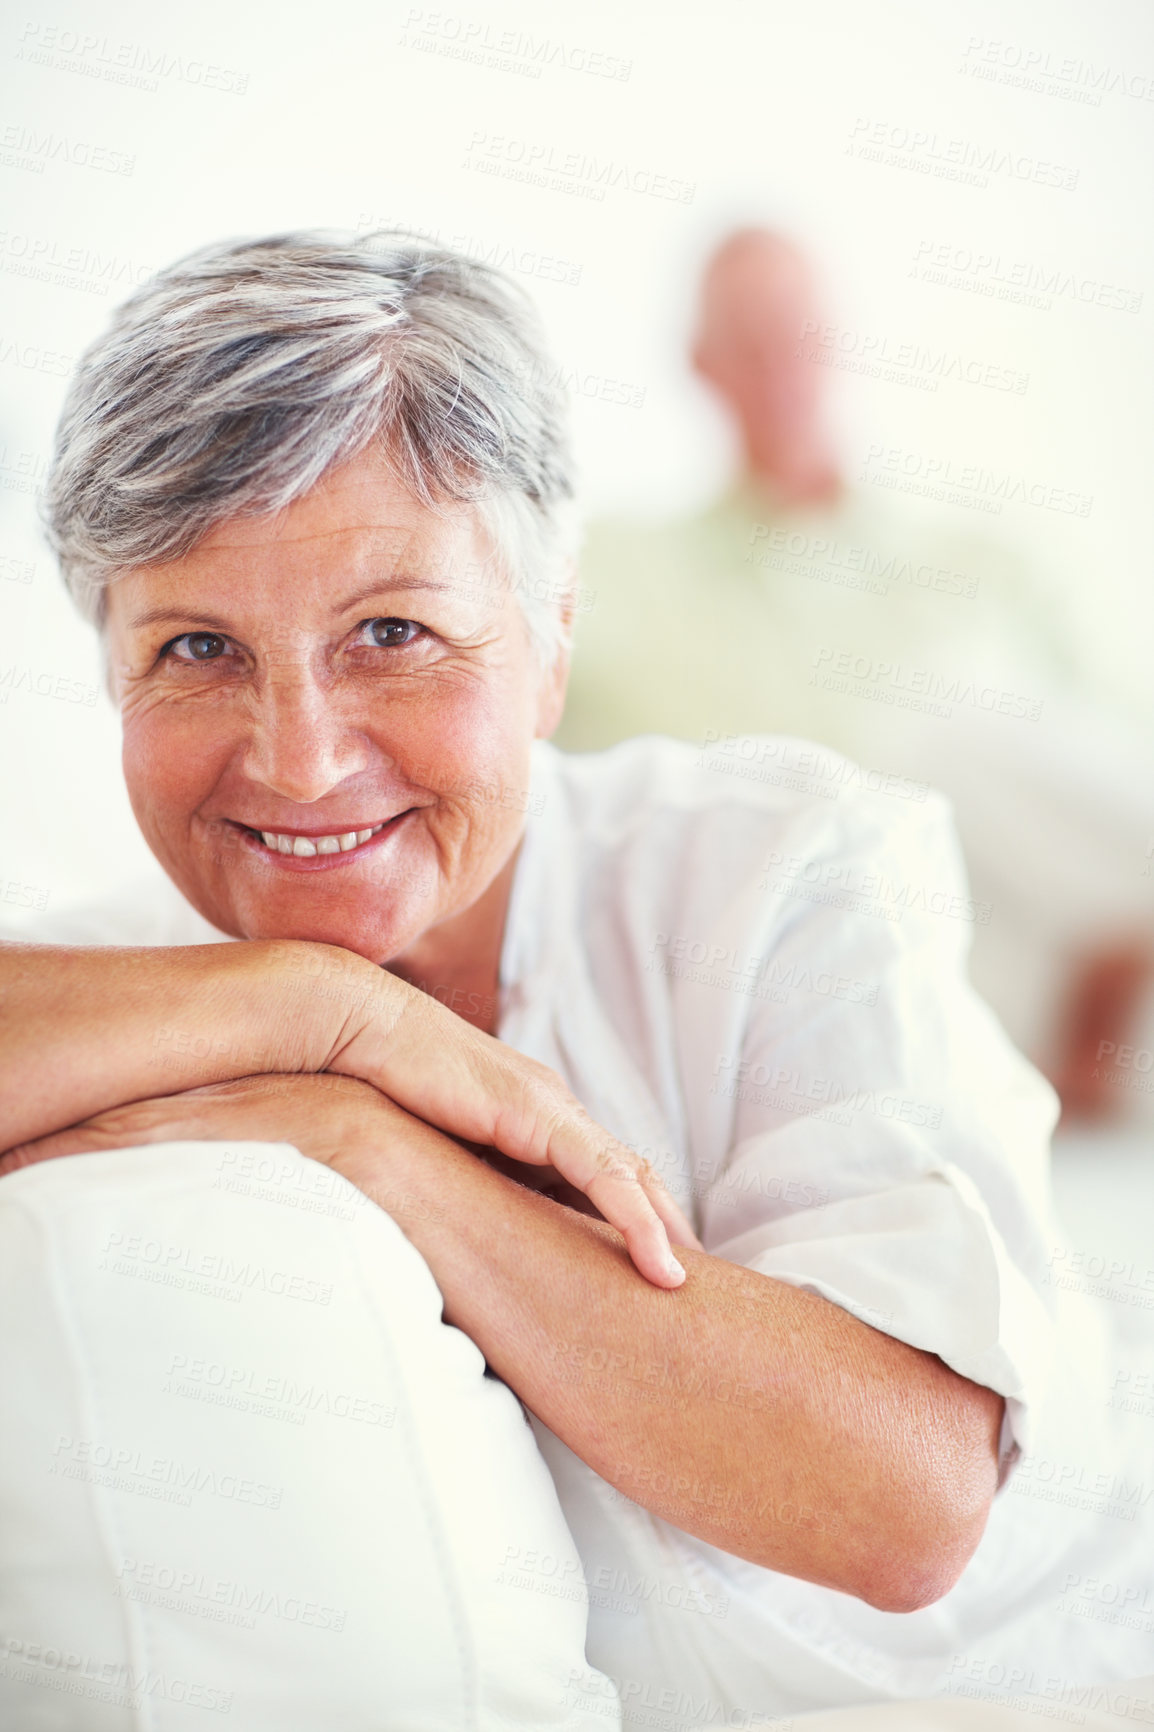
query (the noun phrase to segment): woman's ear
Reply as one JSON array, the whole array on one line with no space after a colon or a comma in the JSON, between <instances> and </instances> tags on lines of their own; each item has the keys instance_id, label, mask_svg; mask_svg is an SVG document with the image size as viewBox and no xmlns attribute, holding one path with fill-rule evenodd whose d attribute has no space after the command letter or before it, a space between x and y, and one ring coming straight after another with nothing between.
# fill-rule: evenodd
<instances>
[{"instance_id":1,"label":"woman's ear","mask_svg":"<svg viewBox=\"0 0 1154 1732\"><path fill-rule=\"evenodd\" d=\"M105 689L115 708L119 708L120 695L118 682L113 662L106 629L101 634L101 656Z\"/></svg>"},{"instance_id":2,"label":"woman's ear","mask_svg":"<svg viewBox=\"0 0 1154 1732\"><path fill-rule=\"evenodd\" d=\"M571 658L576 596L576 561L571 561L566 569L563 598L558 607L558 627L556 643L551 662L542 667L539 689L537 721L534 737L549 738L559 724L563 712Z\"/></svg>"}]
</instances>

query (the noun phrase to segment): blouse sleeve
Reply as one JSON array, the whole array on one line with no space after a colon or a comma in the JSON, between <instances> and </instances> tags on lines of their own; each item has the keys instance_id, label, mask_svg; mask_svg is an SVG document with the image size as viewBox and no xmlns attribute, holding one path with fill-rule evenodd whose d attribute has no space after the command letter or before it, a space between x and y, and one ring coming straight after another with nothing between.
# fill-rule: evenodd
<instances>
[{"instance_id":1,"label":"blouse sleeve","mask_svg":"<svg viewBox=\"0 0 1154 1732\"><path fill-rule=\"evenodd\" d=\"M1017 1052L967 981L966 962L971 927L992 914L970 897L948 806L937 796L896 819L877 802L826 813L792 840L767 849L760 885L761 972L744 1025L716 1056L712 1086L733 1113L727 1153L708 1177L701 1208L702 1238L708 1251L824 1297L888 1335L935 1354L960 1374L1005 1396L1001 1478L1030 1443L1030 1418L1045 1390L1053 1347L1053 1319L1045 1282L1052 1237L1048 1143L1057 1111L1053 1091ZM783 1005L767 983L785 979L810 983Z\"/></svg>"}]
</instances>

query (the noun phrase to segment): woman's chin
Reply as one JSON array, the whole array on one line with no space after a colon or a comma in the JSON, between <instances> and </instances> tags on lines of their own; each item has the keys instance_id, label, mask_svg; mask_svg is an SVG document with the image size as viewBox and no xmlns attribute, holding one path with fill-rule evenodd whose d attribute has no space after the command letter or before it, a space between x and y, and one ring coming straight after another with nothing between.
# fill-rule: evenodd
<instances>
[{"instance_id":1,"label":"woman's chin","mask_svg":"<svg viewBox=\"0 0 1154 1732\"><path fill-rule=\"evenodd\" d=\"M297 917L258 916L245 921L243 929L238 935L244 938L290 940L335 946L363 957L379 965L403 948L407 937L407 930L382 919L380 909L374 909L371 915L361 919L351 916L301 915Z\"/></svg>"},{"instance_id":2,"label":"woman's chin","mask_svg":"<svg viewBox=\"0 0 1154 1732\"><path fill-rule=\"evenodd\" d=\"M335 873L270 877L266 872L253 872L248 861L241 871L194 882L177 880L180 889L201 914L221 931L245 940L289 939L338 946L379 964L408 945L436 914L436 897L428 894L430 886L414 885L412 872L402 894L381 883L348 883L337 887ZM414 889L424 890L426 894L413 896Z\"/></svg>"},{"instance_id":3,"label":"woman's chin","mask_svg":"<svg viewBox=\"0 0 1154 1732\"><path fill-rule=\"evenodd\" d=\"M264 898L240 895L197 896L181 885L185 895L208 921L220 931L240 940L292 940L340 947L380 965L403 949L422 927L421 916L406 918L400 910L383 907L379 890L366 907L359 907L356 899L326 908L293 897Z\"/></svg>"}]
</instances>

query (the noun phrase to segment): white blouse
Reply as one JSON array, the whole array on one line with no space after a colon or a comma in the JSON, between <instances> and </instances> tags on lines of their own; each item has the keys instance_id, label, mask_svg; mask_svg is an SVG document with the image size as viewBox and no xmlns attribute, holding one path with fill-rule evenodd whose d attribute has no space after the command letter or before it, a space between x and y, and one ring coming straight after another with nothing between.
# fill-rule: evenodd
<instances>
[{"instance_id":1,"label":"white blouse","mask_svg":"<svg viewBox=\"0 0 1154 1732\"><path fill-rule=\"evenodd\" d=\"M722 741L713 751L647 736L593 756L570 757L539 743L501 960L500 1038L558 1069L597 1121L648 1156L687 1209L708 1252L816 1293L1006 1397L1001 1486L984 1540L956 1588L934 1607L903 1616L741 1561L668 1525L611 1487L535 1421L591 1586L588 1661L618 1684L628 1727L761 1726L776 1715L876 1697L1013 1690L1050 1706L1079 1681L1146 1671L1150 1631L1086 1616L1075 1585L1090 1570L1153 1587L1148 1480L1107 1408L1108 1325L1088 1300L1064 1293L1053 1277L1062 1235L1051 1211L1047 1145L1057 1112L1054 1093L1013 1048L965 978L967 942L989 911L969 895L946 802L916 783L873 777L826 749L778 737ZM139 886L96 916L42 917L20 935L54 942L189 943L220 937L160 875L146 897ZM778 1521L814 1519L782 1505ZM678 1399L652 1385L644 1400Z\"/></svg>"},{"instance_id":2,"label":"white blouse","mask_svg":"<svg viewBox=\"0 0 1154 1732\"><path fill-rule=\"evenodd\" d=\"M1107 1309L1056 1285L1062 1238L1050 1201L1049 1140L1058 1107L1052 1090L1013 1048L965 976L971 931L992 912L970 896L946 801L917 783L871 775L831 751L780 736L730 740L714 751L647 736L593 756L569 757L540 746L502 960L501 1038L557 1068L597 1120L648 1155L688 1211L708 1251L820 1295L1006 1397L1001 1486L984 1539L958 1585L937 1605L903 1616L744 1562L677 1530L618 1493L537 1423L591 1588L588 1659L618 1685L627 1727L767 1726L772 1715L870 1699L948 1692L980 1697L1010 1691L1043 1714L1077 1702L1085 1681L1148 1672L1154 1616L1154 1498L1150 1440L1108 1406L1112 1364ZM1088 1602L1084 1584L1104 1580L1151 1615L1110 1617L1110 1602ZM653 1367L606 1367L616 1377L652 1378ZM651 1382L645 1400L679 1399ZM779 1521L814 1519L783 1504Z\"/></svg>"}]
</instances>

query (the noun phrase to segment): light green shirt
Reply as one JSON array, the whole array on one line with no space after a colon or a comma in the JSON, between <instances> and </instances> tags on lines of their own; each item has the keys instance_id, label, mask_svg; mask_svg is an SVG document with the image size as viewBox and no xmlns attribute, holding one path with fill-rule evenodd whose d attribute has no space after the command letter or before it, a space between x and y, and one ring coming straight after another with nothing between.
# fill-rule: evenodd
<instances>
[{"instance_id":1,"label":"light green shirt","mask_svg":"<svg viewBox=\"0 0 1154 1732\"><path fill-rule=\"evenodd\" d=\"M1048 693L1070 683L1076 660L1058 607L1021 557L975 530L904 511L887 498L850 490L833 506L783 511L749 485L736 487L697 517L660 525L614 522L593 526L583 555L570 697L557 742L570 750L597 749L638 733L659 732L700 742L733 733L790 733L818 741L866 762L883 753L899 769L910 731L934 730L968 707L1034 721Z\"/></svg>"}]
</instances>

